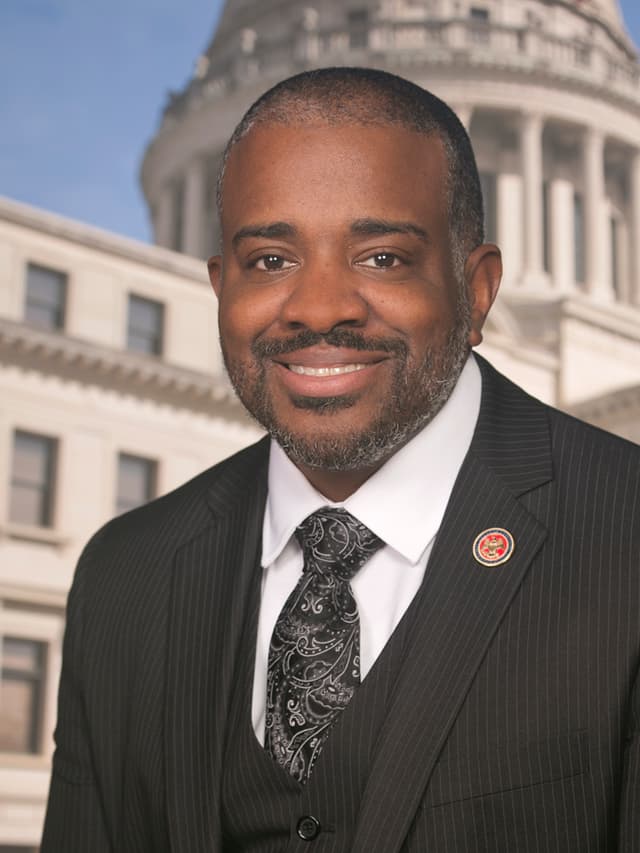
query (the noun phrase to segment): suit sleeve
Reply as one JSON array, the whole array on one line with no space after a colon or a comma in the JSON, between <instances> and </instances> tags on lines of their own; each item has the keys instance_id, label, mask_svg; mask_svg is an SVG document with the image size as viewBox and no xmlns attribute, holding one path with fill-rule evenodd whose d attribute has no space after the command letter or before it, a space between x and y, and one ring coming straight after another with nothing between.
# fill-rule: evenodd
<instances>
[{"instance_id":1,"label":"suit sleeve","mask_svg":"<svg viewBox=\"0 0 640 853\"><path fill-rule=\"evenodd\" d=\"M640 670L637 674L631 702L629 725L625 753L625 762L620 812L619 853L640 853Z\"/></svg>"},{"instance_id":2,"label":"suit sleeve","mask_svg":"<svg viewBox=\"0 0 640 853\"><path fill-rule=\"evenodd\" d=\"M113 847L109 839L100 795L93 766L91 743L83 696L83 617L82 608L84 575L82 563L87 551L80 561L68 602L61 677L58 700L58 717L55 735L56 744L45 824L40 849L42 853L113 853Z\"/></svg>"}]
</instances>

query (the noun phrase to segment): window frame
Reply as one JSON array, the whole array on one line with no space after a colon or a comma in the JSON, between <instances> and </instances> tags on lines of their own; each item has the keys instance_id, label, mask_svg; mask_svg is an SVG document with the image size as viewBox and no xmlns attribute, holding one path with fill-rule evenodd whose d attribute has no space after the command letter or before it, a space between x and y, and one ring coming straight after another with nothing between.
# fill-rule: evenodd
<instances>
[{"instance_id":1,"label":"window frame","mask_svg":"<svg viewBox=\"0 0 640 853\"><path fill-rule=\"evenodd\" d=\"M355 7L347 10L346 20L349 48L351 50L364 50L368 49L370 42L371 16L369 7L363 6L361 7Z\"/></svg>"},{"instance_id":2,"label":"window frame","mask_svg":"<svg viewBox=\"0 0 640 853\"><path fill-rule=\"evenodd\" d=\"M113 504L114 511L116 515L122 514L145 504L158 496L159 466L159 459L124 450L119 450L116 459L116 475L115 492ZM123 499L121 491L121 464L125 459L138 463L144 463L147 467L145 484L147 495L143 500L135 503Z\"/></svg>"},{"instance_id":3,"label":"window frame","mask_svg":"<svg viewBox=\"0 0 640 853\"><path fill-rule=\"evenodd\" d=\"M177 252L182 253L184 248L184 209L186 193L185 179L178 179L174 184L172 190L173 215L171 241L171 248Z\"/></svg>"},{"instance_id":4,"label":"window frame","mask_svg":"<svg viewBox=\"0 0 640 853\"><path fill-rule=\"evenodd\" d=\"M54 749L53 734L56 722L58 685L62 659L62 643L65 621L63 603L43 613L41 603L36 599L30 598L10 607L0 599L0 612L2 627L0 634L0 643L7 637L43 643L42 672L39 700L40 699L37 752L0 751L0 759L3 763L28 768L48 768Z\"/></svg>"},{"instance_id":5,"label":"window frame","mask_svg":"<svg viewBox=\"0 0 640 853\"><path fill-rule=\"evenodd\" d=\"M10 468L7 514L9 524L46 531L56 529L57 489L59 473L60 442L58 437L15 426L11 433ZM17 451L17 442L20 437L38 440L48 445L46 464L46 475L42 484L34 484L17 476L15 472ZM41 501L40 514L38 520L26 520L13 516L14 490L17 488L30 488L37 489L41 495Z\"/></svg>"},{"instance_id":6,"label":"window frame","mask_svg":"<svg viewBox=\"0 0 640 853\"><path fill-rule=\"evenodd\" d=\"M127 301L126 334L126 347L127 351L153 357L162 357L164 353L165 343L166 307L164 302L129 291ZM136 303L139 305L152 306L157 310L158 322L158 327L152 338L145 329L141 329L132 324L132 308ZM151 350L132 345L132 337L152 341Z\"/></svg>"},{"instance_id":7,"label":"window frame","mask_svg":"<svg viewBox=\"0 0 640 853\"><path fill-rule=\"evenodd\" d=\"M45 692L46 678L47 642L40 639L17 637L12 634L4 633L0 639L0 683L3 684L7 681L29 686L29 723L26 735L29 745L27 749L8 749L0 743L0 751L4 754L31 755L37 755L41 753L42 749L43 728L42 723L44 715L43 703ZM21 643L29 643L36 647L37 659L33 670L25 670L5 665L4 658L4 649L7 641L13 641Z\"/></svg>"},{"instance_id":8,"label":"window frame","mask_svg":"<svg viewBox=\"0 0 640 853\"><path fill-rule=\"evenodd\" d=\"M68 308L69 275L67 271L63 270L34 261L28 260L25 267L24 284L23 315L24 322L32 327L54 332L61 332L65 330L67 318ZM34 298L34 294L30 292L31 271L49 274L58 280L59 285L60 299L50 306ZM53 324L39 322L28 315L30 306L34 308L47 308L56 314Z\"/></svg>"},{"instance_id":9,"label":"window frame","mask_svg":"<svg viewBox=\"0 0 640 853\"><path fill-rule=\"evenodd\" d=\"M484 169L479 169L479 177L480 181L483 205L485 240L487 242L497 242L499 225L498 218L498 172Z\"/></svg>"},{"instance_id":10,"label":"window frame","mask_svg":"<svg viewBox=\"0 0 640 853\"><path fill-rule=\"evenodd\" d=\"M491 10L485 6L471 6L469 9L469 19L475 24L485 25L491 23Z\"/></svg>"},{"instance_id":11,"label":"window frame","mask_svg":"<svg viewBox=\"0 0 640 853\"><path fill-rule=\"evenodd\" d=\"M583 193L577 189L574 189L573 204L573 238L574 260L574 277L576 285L579 290L585 290L587 285L586 280L586 217L585 202Z\"/></svg>"}]
</instances>

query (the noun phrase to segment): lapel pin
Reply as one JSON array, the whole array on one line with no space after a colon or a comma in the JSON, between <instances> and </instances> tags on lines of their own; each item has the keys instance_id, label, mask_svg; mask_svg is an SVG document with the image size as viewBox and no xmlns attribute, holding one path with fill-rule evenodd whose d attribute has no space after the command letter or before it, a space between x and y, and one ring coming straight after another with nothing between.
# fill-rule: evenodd
<instances>
[{"instance_id":1,"label":"lapel pin","mask_svg":"<svg viewBox=\"0 0 640 853\"><path fill-rule=\"evenodd\" d=\"M473 555L476 561L482 565L490 567L500 565L508 561L513 554L515 547L514 537L506 529L495 527L486 530L479 534L476 538L473 545Z\"/></svg>"}]
</instances>

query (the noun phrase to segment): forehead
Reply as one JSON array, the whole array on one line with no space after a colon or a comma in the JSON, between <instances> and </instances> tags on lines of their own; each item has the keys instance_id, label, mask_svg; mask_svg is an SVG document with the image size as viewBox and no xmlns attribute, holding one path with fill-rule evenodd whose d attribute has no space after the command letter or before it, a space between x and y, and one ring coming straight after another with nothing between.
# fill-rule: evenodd
<instances>
[{"instance_id":1,"label":"forehead","mask_svg":"<svg viewBox=\"0 0 640 853\"><path fill-rule=\"evenodd\" d=\"M447 162L440 136L422 134L402 127L383 125L333 125L315 124L291 125L260 124L251 129L232 149L229 155L222 186L222 216L223 232L247 219L289 219L296 215L329 220L375 215L382 216L443 217L447 209Z\"/></svg>"}]
</instances>

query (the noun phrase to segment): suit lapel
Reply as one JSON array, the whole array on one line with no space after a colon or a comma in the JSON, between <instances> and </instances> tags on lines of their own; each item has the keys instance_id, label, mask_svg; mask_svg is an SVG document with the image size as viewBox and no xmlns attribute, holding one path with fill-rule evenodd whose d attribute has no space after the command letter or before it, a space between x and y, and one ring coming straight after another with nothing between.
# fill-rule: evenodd
<instances>
[{"instance_id":1,"label":"suit lapel","mask_svg":"<svg viewBox=\"0 0 640 853\"><path fill-rule=\"evenodd\" d=\"M543 408L497 375L483 362L483 406L472 445L458 477L430 559L406 657L381 735L361 806L353 853L378 849L391 853L400 849L424 794L435 764L494 635L546 535L546 529L523 506L518 497L550 480L551 468L547 419ZM515 548L512 558L502 565L487 568L474 559L472 547L477 534L491 527L503 527L514 536Z\"/></svg>"},{"instance_id":2,"label":"suit lapel","mask_svg":"<svg viewBox=\"0 0 640 853\"><path fill-rule=\"evenodd\" d=\"M220 833L219 796L225 725L231 697L236 659L245 619L246 603L258 566L266 489L267 443L264 441L219 468L207 498L213 515L211 524L179 548L175 556L173 589L168 643L165 732L166 748L167 804L172 852L177 853L213 853L221 849Z\"/></svg>"}]
</instances>

